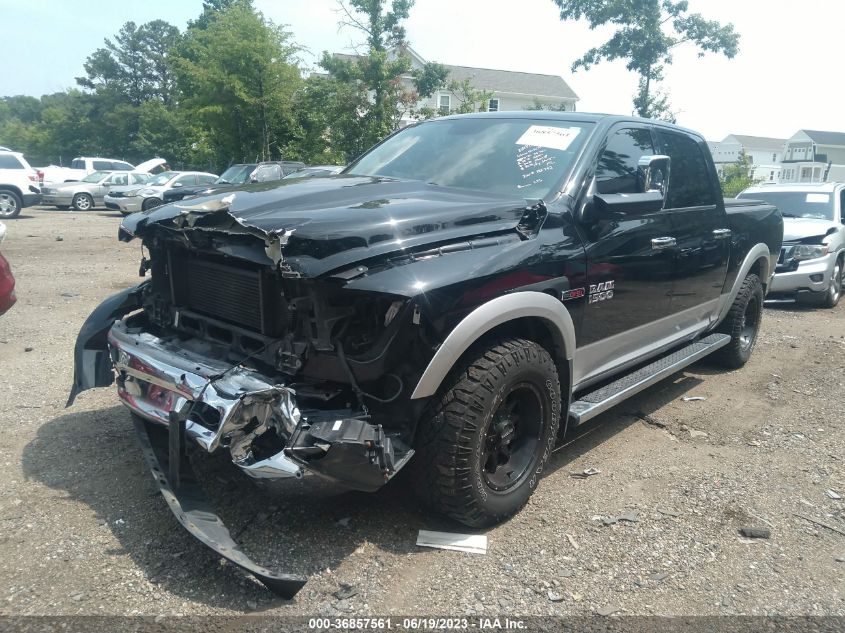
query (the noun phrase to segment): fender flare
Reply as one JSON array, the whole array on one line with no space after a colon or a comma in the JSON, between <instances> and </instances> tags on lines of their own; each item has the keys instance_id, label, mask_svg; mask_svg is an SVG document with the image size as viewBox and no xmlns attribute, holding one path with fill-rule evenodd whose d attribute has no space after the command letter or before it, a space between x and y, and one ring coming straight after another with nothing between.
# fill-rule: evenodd
<instances>
[{"instance_id":1,"label":"fender flare","mask_svg":"<svg viewBox=\"0 0 845 633\"><path fill-rule=\"evenodd\" d=\"M772 262L772 255L768 246L763 243L758 243L751 248L744 258L731 288L729 292L721 295L720 300L719 311L715 323L721 323L729 311L740 289L745 278L751 269L757 262L762 260L761 280L767 288L770 284L775 268Z\"/></svg>"},{"instance_id":2,"label":"fender flare","mask_svg":"<svg viewBox=\"0 0 845 633\"><path fill-rule=\"evenodd\" d=\"M572 360L576 344L575 331L571 317L561 301L548 294L537 291L521 291L495 298L479 306L462 319L446 338L427 366L410 398L417 399L432 396L437 392L442 382L458 360L471 345L487 332L500 325L519 318L532 317L540 318L545 322L555 341L555 345L561 350L567 360Z\"/></svg>"}]
</instances>

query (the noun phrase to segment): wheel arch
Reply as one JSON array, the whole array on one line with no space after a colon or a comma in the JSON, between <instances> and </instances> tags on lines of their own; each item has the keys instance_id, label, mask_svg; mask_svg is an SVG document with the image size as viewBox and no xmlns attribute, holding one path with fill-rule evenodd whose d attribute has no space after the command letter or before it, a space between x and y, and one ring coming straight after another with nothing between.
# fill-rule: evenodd
<instances>
[{"instance_id":1,"label":"wheel arch","mask_svg":"<svg viewBox=\"0 0 845 633\"><path fill-rule=\"evenodd\" d=\"M18 186L10 184L0 184L0 190L10 190L15 193L19 198L23 199L23 192Z\"/></svg>"},{"instance_id":2,"label":"wheel arch","mask_svg":"<svg viewBox=\"0 0 845 633\"><path fill-rule=\"evenodd\" d=\"M535 291L522 291L498 297L476 308L461 320L449 334L430 361L411 395L411 399L425 398L435 394L448 374L471 346L482 339L499 335L513 335L534 340L545 347L560 368L567 368L567 376L572 376L568 369L574 354L576 342L574 326L570 314L560 301L549 294ZM568 377L561 376L561 392L568 393Z\"/></svg>"},{"instance_id":3,"label":"wheel arch","mask_svg":"<svg viewBox=\"0 0 845 633\"><path fill-rule=\"evenodd\" d=\"M740 289L745 278L750 274L756 274L760 279L766 296L774 268L771 253L767 244L758 243L749 250L740 266L737 274L729 291L721 295L718 315L715 320L715 324L721 323L727 315Z\"/></svg>"}]
</instances>

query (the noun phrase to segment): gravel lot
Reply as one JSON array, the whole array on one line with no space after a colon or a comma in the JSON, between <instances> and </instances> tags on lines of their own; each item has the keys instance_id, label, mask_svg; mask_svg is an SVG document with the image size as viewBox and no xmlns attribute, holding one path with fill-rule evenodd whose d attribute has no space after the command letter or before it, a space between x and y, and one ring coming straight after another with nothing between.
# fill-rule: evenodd
<instances>
[{"instance_id":1,"label":"gravel lot","mask_svg":"<svg viewBox=\"0 0 845 633\"><path fill-rule=\"evenodd\" d=\"M766 308L762 334L751 362L743 370L725 373L702 362L605 414L555 452L549 472L523 513L488 532L489 550L485 556L415 547L418 529L466 530L421 512L402 478L375 495L337 491L311 479L259 491L223 459L205 460L198 466L224 521L249 554L267 565L311 575L308 583L293 602L281 600L195 541L173 518L143 462L129 417L110 388L84 393L71 410L63 408L72 378L72 347L81 322L104 297L137 281L140 246L116 242L119 214L108 212L70 213L35 208L10 223L3 248L18 281L18 303L0 322L0 423L5 432L0 471L0 614L233 614L259 612L272 615L585 614L699 615L704 614L845 614L845 499L845 472L845 303L832 311L780 306ZM771 539L744 539L737 530L751 526L771 529ZM570 476L591 466L601 473L582 479ZM334 594L347 584L355 595L341 600ZM612 520L624 514L637 521Z\"/></svg>"}]
</instances>

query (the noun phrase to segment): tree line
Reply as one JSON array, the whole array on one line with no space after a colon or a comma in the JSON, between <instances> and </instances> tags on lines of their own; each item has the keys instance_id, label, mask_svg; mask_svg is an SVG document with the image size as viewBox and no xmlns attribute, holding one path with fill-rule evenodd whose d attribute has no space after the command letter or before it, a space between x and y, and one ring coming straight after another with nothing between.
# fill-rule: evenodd
<instances>
[{"instance_id":1,"label":"tree line","mask_svg":"<svg viewBox=\"0 0 845 633\"><path fill-rule=\"evenodd\" d=\"M76 155L100 155L137 162L160 155L179 168L200 168L218 172L234 162L277 159L296 160L312 164L344 164L397 128L404 117L423 119L443 114L435 109L420 107L418 102L445 87L452 92L455 113L484 110L491 94L469 83L450 80L447 68L434 62L412 71L404 25L415 0L339 0L341 24L360 34L360 56L323 54L315 71L304 67L301 48L290 31L265 17L249 0L204 0L201 14L189 22L183 31L161 19L138 25L130 21L85 60L76 88L39 97L20 95L0 98L0 143L25 153L32 164L66 163ZM703 51L736 55L738 38L731 27L707 21L697 14L688 14L686 0L555 0L563 20L587 20L591 28L610 23L618 28L605 45L590 50L573 64L573 71L607 60L625 59L642 80L634 101L634 112L652 118L673 118L665 94L654 89L675 47L690 41ZM537 101L531 109L549 107Z\"/></svg>"}]
</instances>

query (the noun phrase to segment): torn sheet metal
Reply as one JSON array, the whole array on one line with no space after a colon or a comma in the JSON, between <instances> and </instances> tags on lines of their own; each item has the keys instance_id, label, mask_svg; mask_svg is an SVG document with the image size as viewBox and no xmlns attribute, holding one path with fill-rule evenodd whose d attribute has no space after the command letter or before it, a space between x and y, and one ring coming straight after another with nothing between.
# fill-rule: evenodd
<instances>
[{"instance_id":1,"label":"torn sheet metal","mask_svg":"<svg viewBox=\"0 0 845 633\"><path fill-rule=\"evenodd\" d=\"M423 530L419 530L418 537L416 542L416 546L459 551L478 554L486 554L488 541L486 535L474 535Z\"/></svg>"}]
</instances>

